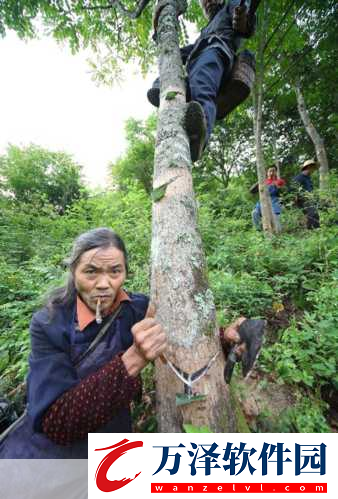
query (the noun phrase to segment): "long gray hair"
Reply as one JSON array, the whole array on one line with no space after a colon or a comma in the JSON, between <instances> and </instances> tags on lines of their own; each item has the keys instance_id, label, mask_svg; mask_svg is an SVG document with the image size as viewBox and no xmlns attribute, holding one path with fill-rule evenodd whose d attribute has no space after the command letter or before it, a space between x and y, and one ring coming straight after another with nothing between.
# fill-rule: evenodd
<instances>
[{"instance_id":1,"label":"long gray hair","mask_svg":"<svg viewBox=\"0 0 338 499\"><path fill-rule=\"evenodd\" d=\"M65 261L69 270L66 286L58 288L51 292L47 299L47 306L50 313L53 313L54 307L57 305L70 305L74 300L76 296L76 291L74 277L74 273L82 255L88 251L97 248L105 248L114 247L121 251L124 255L126 271L128 272L128 258L126 248L124 243L120 236L116 234L112 229L102 227L90 230L78 236L73 245L72 251L70 257Z\"/></svg>"}]
</instances>

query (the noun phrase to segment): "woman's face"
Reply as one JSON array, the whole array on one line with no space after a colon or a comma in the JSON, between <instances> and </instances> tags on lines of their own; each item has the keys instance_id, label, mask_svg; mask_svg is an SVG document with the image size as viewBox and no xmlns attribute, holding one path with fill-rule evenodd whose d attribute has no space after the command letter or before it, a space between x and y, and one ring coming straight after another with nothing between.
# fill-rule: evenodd
<instances>
[{"instance_id":1,"label":"woman's face","mask_svg":"<svg viewBox=\"0 0 338 499\"><path fill-rule=\"evenodd\" d=\"M276 177L276 169L274 168L269 168L267 172L267 175L269 179L271 179L275 177Z\"/></svg>"},{"instance_id":2,"label":"woman's face","mask_svg":"<svg viewBox=\"0 0 338 499\"><path fill-rule=\"evenodd\" d=\"M101 308L103 315L109 310L113 303L119 290L123 284L126 278L126 271L124 254L118 249L113 246L108 248L95 248L83 253L76 267L74 274L75 287L79 295L91 310L95 312L98 299L100 299L101 304Z\"/></svg>"}]
</instances>

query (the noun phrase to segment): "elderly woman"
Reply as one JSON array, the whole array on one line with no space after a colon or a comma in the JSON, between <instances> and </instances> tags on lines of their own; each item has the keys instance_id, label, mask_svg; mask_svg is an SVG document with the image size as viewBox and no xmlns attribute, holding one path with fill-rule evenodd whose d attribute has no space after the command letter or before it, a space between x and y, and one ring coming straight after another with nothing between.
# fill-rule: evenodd
<instances>
[{"instance_id":1,"label":"elderly woman","mask_svg":"<svg viewBox=\"0 0 338 499\"><path fill-rule=\"evenodd\" d=\"M161 325L155 320L153 308L146 296L124 291L123 286L128 270L127 253L122 239L110 229L100 228L81 234L75 242L69 262L69 275L67 285L53 292L45 307L34 314L30 327L31 339L31 351L27 384L28 404L26 413L0 442L0 458L27 458L36 459L59 458L87 458L87 433L92 432L131 432L130 403L140 390L141 384L139 374L146 364L160 356L166 348L166 336ZM238 329L246 318L241 318L221 332L222 339L226 338L225 349L234 344L236 355L241 356L245 348ZM248 347L245 370L251 368L258 352L257 343L247 342Z\"/></svg>"},{"instance_id":2,"label":"elderly woman","mask_svg":"<svg viewBox=\"0 0 338 499\"><path fill-rule=\"evenodd\" d=\"M26 415L1 443L0 448L0 458L87 458L87 432L131 432L129 403L140 390L140 372L148 362L158 357L166 348L166 336L161 326L155 319L146 296L124 291L123 286L128 270L127 254L123 241L111 229L101 228L82 234L75 242L69 264L70 270L67 285L52 294L46 307L34 314L30 328L32 349L29 361L30 367L27 384L28 405Z\"/></svg>"}]
</instances>

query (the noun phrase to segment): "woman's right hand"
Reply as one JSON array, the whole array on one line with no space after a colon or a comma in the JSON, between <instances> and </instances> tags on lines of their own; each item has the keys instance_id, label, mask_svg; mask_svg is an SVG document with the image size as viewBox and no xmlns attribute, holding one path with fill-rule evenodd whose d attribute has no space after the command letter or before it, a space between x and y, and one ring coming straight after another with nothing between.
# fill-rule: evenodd
<instances>
[{"instance_id":1,"label":"woman's right hand","mask_svg":"<svg viewBox=\"0 0 338 499\"><path fill-rule=\"evenodd\" d=\"M155 307L150 302L146 315L144 319L134 325L131 330L134 338L134 344L122 355L122 359L128 372L132 376L137 376L149 361L152 361L159 357L165 350L167 345L167 338L162 326L155 318Z\"/></svg>"}]
</instances>

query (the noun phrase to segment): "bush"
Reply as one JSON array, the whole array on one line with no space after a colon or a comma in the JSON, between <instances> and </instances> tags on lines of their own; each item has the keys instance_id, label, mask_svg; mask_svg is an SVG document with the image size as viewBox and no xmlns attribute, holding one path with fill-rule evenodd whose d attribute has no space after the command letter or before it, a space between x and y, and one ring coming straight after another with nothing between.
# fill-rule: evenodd
<instances>
[{"instance_id":1,"label":"bush","mask_svg":"<svg viewBox=\"0 0 338 499\"><path fill-rule=\"evenodd\" d=\"M279 342L264 351L261 360L261 364L267 372L274 371L279 378L290 384L299 384L317 391L328 382L338 386L337 364L338 360L338 312L337 308L338 296L338 281L335 279L320 288L316 291L308 293L307 300L313 308L313 312L305 312L301 321L293 320L291 326L284 331Z\"/></svg>"}]
</instances>

